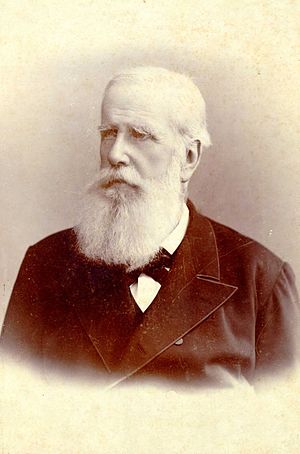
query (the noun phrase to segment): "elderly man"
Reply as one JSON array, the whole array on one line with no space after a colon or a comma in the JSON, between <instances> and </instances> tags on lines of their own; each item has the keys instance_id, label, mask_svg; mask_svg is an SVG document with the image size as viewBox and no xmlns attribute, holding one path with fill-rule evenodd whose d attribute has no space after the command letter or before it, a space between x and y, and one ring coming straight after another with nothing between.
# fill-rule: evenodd
<instances>
[{"instance_id":1,"label":"elderly man","mask_svg":"<svg viewBox=\"0 0 300 454\"><path fill-rule=\"evenodd\" d=\"M76 227L52 235L28 249L17 279L6 316L2 336L2 346L20 359L27 359L51 370L60 370L75 375L92 375L113 383L149 377L195 384L226 384L226 377L244 377L250 381L266 373L277 373L293 363L295 356L295 334L298 310L297 295L290 267L260 244L199 214L187 197L188 184L200 160L202 148L211 145L205 117L205 103L198 89L188 77L161 68L137 67L114 76L106 88L102 104L101 145L101 167L99 177L89 188L84 199L79 222Z\"/></svg>"}]
</instances>

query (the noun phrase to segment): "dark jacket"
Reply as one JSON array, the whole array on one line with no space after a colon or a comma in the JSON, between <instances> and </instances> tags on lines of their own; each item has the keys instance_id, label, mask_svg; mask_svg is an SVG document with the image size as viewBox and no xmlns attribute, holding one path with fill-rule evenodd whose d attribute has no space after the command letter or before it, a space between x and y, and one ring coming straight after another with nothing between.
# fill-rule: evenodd
<instances>
[{"instance_id":1,"label":"dark jacket","mask_svg":"<svg viewBox=\"0 0 300 454\"><path fill-rule=\"evenodd\" d=\"M139 309L132 297L121 271L114 271L101 264L92 264L77 252L75 232L70 229L51 235L28 249L15 284L4 323L2 335L2 348L13 353L18 360L28 360L51 370L60 370L73 375L82 374L100 378L107 382L145 377L153 377L195 384L222 384L224 370L237 377L243 376L250 381L265 373L277 373L293 362L296 353L295 338L298 322L298 300L291 268L263 246L229 228L203 217L190 204L190 221L185 238L176 252L173 265L166 280L154 301L144 315Z\"/></svg>"}]
</instances>

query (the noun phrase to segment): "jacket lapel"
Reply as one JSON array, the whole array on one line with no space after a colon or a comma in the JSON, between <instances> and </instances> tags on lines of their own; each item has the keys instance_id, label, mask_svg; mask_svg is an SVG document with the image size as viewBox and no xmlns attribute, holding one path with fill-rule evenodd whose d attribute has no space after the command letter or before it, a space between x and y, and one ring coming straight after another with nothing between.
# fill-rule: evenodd
<instances>
[{"instance_id":1,"label":"jacket lapel","mask_svg":"<svg viewBox=\"0 0 300 454\"><path fill-rule=\"evenodd\" d=\"M120 375L118 382L130 376L146 365L174 343L207 319L210 315L224 304L236 291L237 287L220 281L219 257L214 232L209 220L196 213L192 205L190 203L190 223L185 237L176 253L174 263L168 277L154 301L144 315L142 320L130 337L128 344L121 361L115 369Z\"/></svg>"}]
</instances>

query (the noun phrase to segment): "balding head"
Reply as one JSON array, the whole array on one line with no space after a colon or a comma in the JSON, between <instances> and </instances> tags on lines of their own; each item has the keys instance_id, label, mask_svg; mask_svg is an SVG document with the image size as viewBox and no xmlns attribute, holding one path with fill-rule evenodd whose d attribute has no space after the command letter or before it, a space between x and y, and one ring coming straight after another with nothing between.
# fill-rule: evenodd
<instances>
[{"instance_id":1,"label":"balding head","mask_svg":"<svg viewBox=\"0 0 300 454\"><path fill-rule=\"evenodd\" d=\"M145 66L141 66L122 71L114 76L107 85L104 96L104 101L109 90L116 85L121 85L124 89L135 90L137 94L142 92L148 95L150 103L153 100L160 103L162 111L167 109L167 114L170 122L170 126L181 136L187 149L190 145L199 140L203 147L209 147L211 142L206 123L206 115L205 102L198 88L188 76L159 67Z\"/></svg>"}]
</instances>

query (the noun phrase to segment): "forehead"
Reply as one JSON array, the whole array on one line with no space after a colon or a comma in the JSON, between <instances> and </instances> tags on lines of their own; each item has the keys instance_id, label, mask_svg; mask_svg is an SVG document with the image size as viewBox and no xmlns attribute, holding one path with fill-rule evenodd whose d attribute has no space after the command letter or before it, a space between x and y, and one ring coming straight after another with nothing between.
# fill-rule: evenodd
<instances>
[{"instance_id":1,"label":"forehead","mask_svg":"<svg viewBox=\"0 0 300 454\"><path fill-rule=\"evenodd\" d=\"M133 83L127 83L123 82L111 86L107 91L104 97L102 105L102 121L117 124L147 125L158 130L163 130L170 127L170 107L164 98L154 87L146 87L142 85L138 85Z\"/></svg>"}]
</instances>

